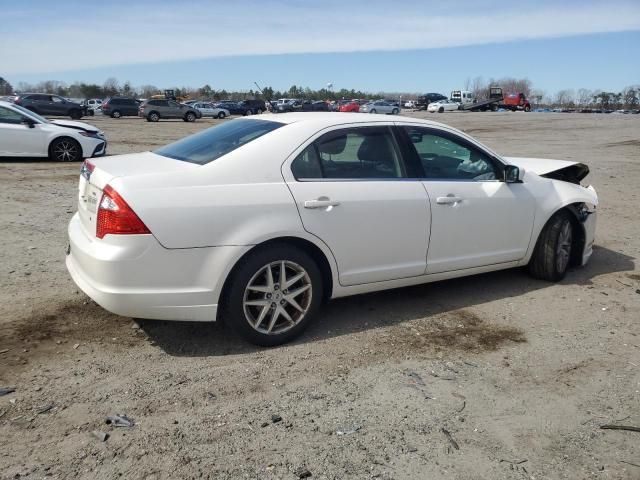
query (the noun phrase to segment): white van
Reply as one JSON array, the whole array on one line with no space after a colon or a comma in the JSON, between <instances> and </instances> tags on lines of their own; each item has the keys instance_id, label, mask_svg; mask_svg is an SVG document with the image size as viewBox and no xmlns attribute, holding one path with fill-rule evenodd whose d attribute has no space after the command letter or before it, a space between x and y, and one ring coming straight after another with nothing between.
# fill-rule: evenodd
<instances>
[{"instance_id":1,"label":"white van","mask_svg":"<svg viewBox=\"0 0 640 480\"><path fill-rule=\"evenodd\" d=\"M457 102L463 104L469 104L474 103L474 97L472 92L469 91L453 90L450 97L452 101Z\"/></svg>"}]
</instances>

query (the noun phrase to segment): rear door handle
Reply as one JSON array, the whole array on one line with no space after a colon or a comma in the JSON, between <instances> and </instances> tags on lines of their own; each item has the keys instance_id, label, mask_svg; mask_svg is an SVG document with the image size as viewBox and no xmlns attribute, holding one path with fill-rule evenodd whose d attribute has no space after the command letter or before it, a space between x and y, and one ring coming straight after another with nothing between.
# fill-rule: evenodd
<instances>
[{"instance_id":1,"label":"rear door handle","mask_svg":"<svg viewBox=\"0 0 640 480\"><path fill-rule=\"evenodd\" d=\"M312 200L308 200L304 202L304 208L309 209L319 209L324 208L331 209L332 207L339 206L340 202L335 201L331 201L328 197L319 197L318 199Z\"/></svg>"},{"instance_id":2,"label":"rear door handle","mask_svg":"<svg viewBox=\"0 0 640 480\"><path fill-rule=\"evenodd\" d=\"M452 195L447 195L449 196L441 197L437 197L436 202L437 204L446 205L450 205L462 202L463 198Z\"/></svg>"}]
</instances>

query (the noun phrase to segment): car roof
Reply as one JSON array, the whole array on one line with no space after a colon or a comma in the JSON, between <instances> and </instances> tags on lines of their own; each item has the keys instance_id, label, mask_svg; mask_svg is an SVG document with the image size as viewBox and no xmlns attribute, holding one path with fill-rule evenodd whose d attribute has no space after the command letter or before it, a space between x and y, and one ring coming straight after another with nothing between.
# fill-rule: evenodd
<instances>
[{"instance_id":1,"label":"car roof","mask_svg":"<svg viewBox=\"0 0 640 480\"><path fill-rule=\"evenodd\" d=\"M398 116L391 116L380 114L358 113L351 113L347 114L339 112L292 112L294 113L263 114L258 117L249 117L273 121L286 124L301 123L313 123L321 128L330 126L354 123L377 122L394 122L417 123L433 126L445 126L437 122L412 117Z\"/></svg>"}]
</instances>

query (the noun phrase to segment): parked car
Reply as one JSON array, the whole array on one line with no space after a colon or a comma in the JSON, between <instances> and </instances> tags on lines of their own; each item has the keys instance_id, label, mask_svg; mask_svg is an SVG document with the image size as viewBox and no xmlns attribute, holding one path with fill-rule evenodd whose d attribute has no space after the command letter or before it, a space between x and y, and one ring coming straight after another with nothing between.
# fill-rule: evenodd
<instances>
[{"instance_id":1,"label":"parked car","mask_svg":"<svg viewBox=\"0 0 640 480\"><path fill-rule=\"evenodd\" d=\"M427 93L427 94L419 96L416 101L416 108L423 110L426 110L430 103L441 100L447 100L448 98L444 95L437 93Z\"/></svg>"},{"instance_id":2,"label":"parked car","mask_svg":"<svg viewBox=\"0 0 640 480\"><path fill-rule=\"evenodd\" d=\"M128 97L107 97L103 102L101 107L103 115L107 115L113 118L119 118L123 116L137 116L141 102L138 100Z\"/></svg>"},{"instance_id":3,"label":"parked car","mask_svg":"<svg viewBox=\"0 0 640 480\"><path fill-rule=\"evenodd\" d=\"M239 102L221 102L214 105L218 107L223 109L228 110L231 115L242 115L244 116L249 115L253 115L253 111L247 106Z\"/></svg>"},{"instance_id":4,"label":"parked car","mask_svg":"<svg viewBox=\"0 0 640 480\"><path fill-rule=\"evenodd\" d=\"M200 111L203 117L207 117L218 118L222 119L230 115L230 111L224 108L216 107L211 103L203 103L197 102L189 105Z\"/></svg>"},{"instance_id":5,"label":"parked car","mask_svg":"<svg viewBox=\"0 0 640 480\"><path fill-rule=\"evenodd\" d=\"M302 101L297 99L279 99L275 107L274 113L284 113L300 111L302 110Z\"/></svg>"},{"instance_id":6,"label":"parked car","mask_svg":"<svg viewBox=\"0 0 640 480\"><path fill-rule=\"evenodd\" d=\"M400 110L398 106L392 103L385 101L377 101L369 103L360 106L359 111L362 113L367 113L394 114L394 115L398 114Z\"/></svg>"},{"instance_id":7,"label":"parked car","mask_svg":"<svg viewBox=\"0 0 640 480\"><path fill-rule=\"evenodd\" d=\"M84 158L100 156L106 153L107 142L104 133L96 127L82 122L62 120L49 120L17 104L0 101L0 157L44 157L54 161L78 161Z\"/></svg>"},{"instance_id":8,"label":"parked car","mask_svg":"<svg viewBox=\"0 0 640 480\"><path fill-rule=\"evenodd\" d=\"M103 101L100 99L86 99L80 104L86 108L88 115L92 116L98 113L102 113L101 108Z\"/></svg>"},{"instance_id":9,"label":"parked car","mask_svg":"<svg viewBox=\"0 0 640 480\"><path fill-rule=\"evenodd\" d=\"M244 100L240 103L251 110L252 114L261 114L267 110L264 100L253 99L251 100Z\"/></svg>"},{"instance_id":10,"label":"parked car","mask_svg":"<svg viewBox=\"0 0 640 480\"><path fill-rule=\"evenodd\" d=\"M17 96L13 102L33 112L41 115L62 116L68 116L73 119L79 119L87 113L86 108L79 104L68 100L58 95L35 93L25 93Z\"/></svg>"},{"instance_id":11,"label":"parked car","mask_svg":"<svg viewBox=\"0 0 640 480\"><path fill-rule=\"evenodd\" d=\"M339 111L342 112L351 112L356 113L360 111L360 104L354 101L350 101L352 102L340 104Z\"/></svg>"},{"instance_id":12,"label":"parked car","mask_svg":"<svg viewBox=\"0 0 640 480\"><path fill-rule=\"evenodd\" d=\"M406 102L405 101L404 108L411 109L412 109L416 108L416 101L412 100L410 100Z\"/></svg>"},{"instance_id":13,"label":"parked car","mask_svg":"<svg viewBox=\"0 0 640 480\"><path fill-rule=\"evenodd\" d=\"M430 103L426 110L429 112L435 112L442 113L446 111L454 111L459 109L461 103L451 100L440 100L435 102Z\"/></svg>"},{"instance_id":14,"label":"parked car","mask_svg":"<svg viewBox=\"0 0 640 480\"><path fill-rule=\"evenodd\" d=\"M202 113L198 110L190 106L182 104L172 100L160 99L153 99L142 103L139 107L139 116L145 118L150 122L157 122L161 119L182 119L187 122L193 122L197 119L202 117Z\"/></svg>"},{"instance_id":15,"label":"parked car","mask_svg":"<svg viewBox=\"0 0 640 480\"><path fill-rule=\"evenodd\" d=\"M318 101L306 100L301 103L300 108L301 111L319 112L322 111L326 112L329 111L328 104L324 101Z\"/></svg>"},{"instance_id":16,"label":"parked car","mask_svg":"<svg viewBox=\"0 0 640 480\"><path fill-rule=\"evenodd\" d=\"M598 199L595 189L579 185L589 170L584 164L572 161L503 157L453 127L414 118L328 113L296 113L230 120L150 152L113 156L86 162L79 189L79 210L70 220L67 267L77 286L108 311L135 318L211 321L221 318L249 341L262 345L278 345L300 335L313 319L324 300L526 265L534 277L550 281L562 280L571 265L584 265L592 255Z\"/></svg>"}]
</instances>

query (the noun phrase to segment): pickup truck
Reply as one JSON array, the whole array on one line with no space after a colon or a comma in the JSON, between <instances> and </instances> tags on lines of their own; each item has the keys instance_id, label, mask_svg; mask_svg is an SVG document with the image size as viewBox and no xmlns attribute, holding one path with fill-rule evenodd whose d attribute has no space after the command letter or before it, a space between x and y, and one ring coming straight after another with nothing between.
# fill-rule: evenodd
<instances>
[{"instance_id":1,"label":"pickup truck","mask_svg":"<svg viewBox=\"0 0 640 480\"><path fill-rule=\"evenodd\" d=\"M505 109L514 111L519 110L523 110L527 112L531 111L531 107L530 103L526 98L525 94L520 92L521 93L511 93L504 95L502 103L498 106Z\"/></svg>"}]
</instances>

